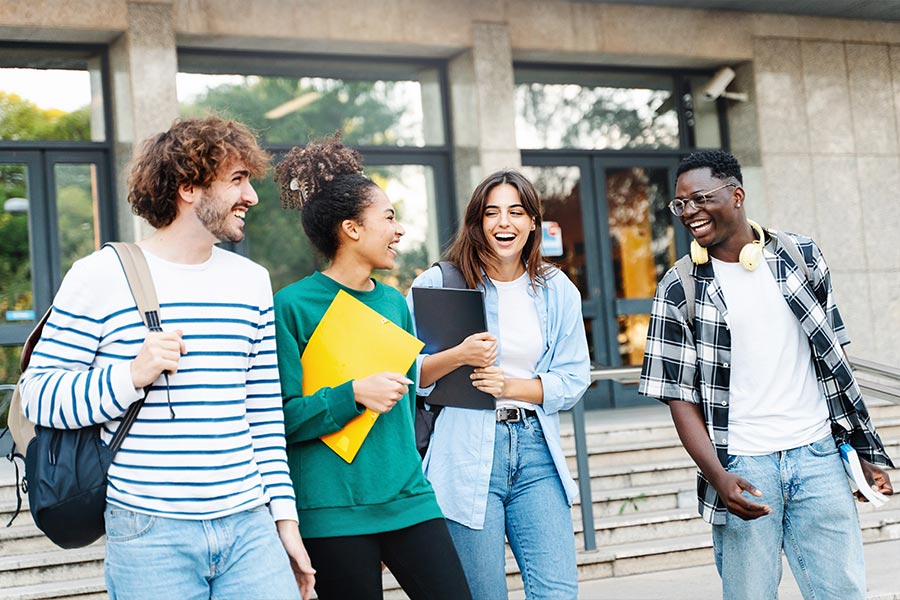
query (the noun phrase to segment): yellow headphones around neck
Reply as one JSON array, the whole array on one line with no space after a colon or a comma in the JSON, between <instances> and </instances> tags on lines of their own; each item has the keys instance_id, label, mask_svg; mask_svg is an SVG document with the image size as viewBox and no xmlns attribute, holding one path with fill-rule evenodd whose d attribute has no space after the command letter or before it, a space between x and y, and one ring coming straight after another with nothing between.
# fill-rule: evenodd
<instances>
[{"instance_id":1,"label":"yellow headphones around neck","mask_svg":"<svg viewBox=\"0 0 900 600\"><path fill-rule=\"evenodd\" d=\"M764 261L763 250L765 238L761 226L752 220L748 219L748 223L758 236L758 239L743 246L740 252L739 261L742 267L749 271L753 271ZM709 262L709 256L706 248L699 245L697 241L693 240L690 245L690 252L691 260L696 264L700 265Z\"/></svg>"}]
</instances>

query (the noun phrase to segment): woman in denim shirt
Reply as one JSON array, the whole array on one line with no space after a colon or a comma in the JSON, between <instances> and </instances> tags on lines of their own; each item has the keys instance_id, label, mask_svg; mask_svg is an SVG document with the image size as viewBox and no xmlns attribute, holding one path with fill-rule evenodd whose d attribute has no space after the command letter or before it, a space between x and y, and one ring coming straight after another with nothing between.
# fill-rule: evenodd
<instances>
[{"instance_id":1,"label":"woman in denim shirt","mask_svg":"<svg viewBox=\"0 0 900 600\"><path fill-rule=\"evenodd\" d=\"M478 410L447 407L440 412L424 464L461 559L474 599L492 600L507 597L504 538L508 538L521 571L527 598L576 598L578 583L573 529L570 508L577 492L561 449L558 412L573 407L590 383L590 364L578 290L560 270L541 260L541 206L535 187L519 172L507 170L492 174L477 187L467 207L464 222L446 256L461 271L469 287L483 290L489 332L472 335L455 348L419 357L419 395L428 396L438 379L461 365L474 365L473 385L497 398L497 410ZM442 287L442 271L434 266L416 278L413 287ZM407 299L413 311L411 295Z\"/></svg>"}]
</instances>

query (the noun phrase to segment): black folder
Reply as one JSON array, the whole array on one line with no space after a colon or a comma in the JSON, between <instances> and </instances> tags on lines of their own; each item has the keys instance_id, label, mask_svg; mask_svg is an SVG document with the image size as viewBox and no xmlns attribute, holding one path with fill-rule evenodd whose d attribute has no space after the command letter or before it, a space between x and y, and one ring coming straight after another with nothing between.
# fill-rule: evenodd
<instances>
[{"instance_id":1,"label":"black folder","mask_svg":"<svg viewBox=\"0 0 900 600\"><path fill-rule=\"evenodd\" d=\"M412 287L417 337L425 343L422 353L433 354L457 345L470 335L487 331L483 294L480 290L465 289ZM426 400L428 404L476 409L494 409L496 405L494 397L473 387L470 377L474 370L473 366L463 366L441 378Z\"/></svg>"}]
</instances>

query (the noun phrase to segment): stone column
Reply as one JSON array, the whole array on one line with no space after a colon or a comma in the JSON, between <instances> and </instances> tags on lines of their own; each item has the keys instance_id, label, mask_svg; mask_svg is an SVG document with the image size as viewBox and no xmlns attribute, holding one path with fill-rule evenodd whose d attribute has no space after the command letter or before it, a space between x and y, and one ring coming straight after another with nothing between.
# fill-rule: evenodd
<instances>
[{"instance_id":1,"label":"stone column","mask_svg":"<svg viewBox=\"0 0 900 600\"><path fill-rule=\"evenodd\" d=\"M516 144L515 131L515 108L511 42L508 24L477 22L472 25L473 47L453 59L449 64L450 94L454 148L454 162L458 207L461 214L475 186L488 174L504 167L517 168L521 166L521 156Z\"/></svg>"},{"instance_id":2,"label":"stone column","mask_svg":"<svg viewBox=\"0 0 900 600\"><path fill-rule=\"evenodd\" d=\"M115 127L116 176L117 204L120 235L125 240L138 240L153 231L144 221L133 216L127 201L127 165L137 144L152 135L168 129L178 114L176 87L177 59L172 4L170 0L127 2L128 27L125 33L112 44L110 52L112 103Z\"/></svg>"}]
</instances>

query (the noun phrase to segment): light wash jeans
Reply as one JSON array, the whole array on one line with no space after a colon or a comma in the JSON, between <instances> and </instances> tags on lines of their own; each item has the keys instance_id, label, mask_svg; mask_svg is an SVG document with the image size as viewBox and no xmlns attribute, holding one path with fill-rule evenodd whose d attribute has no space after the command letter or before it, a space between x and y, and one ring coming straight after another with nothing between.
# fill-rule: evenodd
<instances>
[{"instance_id":1,"label":"light wash jeans","mask_svg":"<svg viewBox=\"0 0 900 600\"><path fill-rule=\"evenodd\" d=\"M723 600L775 600L782 573L782 548L805 600L864 600L866 596L865 567L860 527L855 502L834 440L829 436L809 445L761 456L729 456L728 471L746 479L763 493L761 499L744 493L751 501L768 505L773 513L754 520L745 521L729 513L725 525L712 527L716 565L723 582Z\"/></svg>"},{"instance_id":2,"label":"light wash jeans","mask_svg":"<svg viewBox=\"0 0 900 600\"><path fill-rule=\"evenodd\" d=\"M448 519L447 524L456 547L474 600L495 600L508 597L505 569L505 536L509 542L522 574L526 597L543 600L577 598L578 586L574 535L570 509L563 487L544 438L540 423L536 417L529 417L518 423L497 423L493 462L484 527L478 531Z\"/></svg>"},{"instance_id":3,"label":"light wash jeans","mask_svg":"<svg viewBox=\"0 0 900 600\"><path fill-rule=\"evenodd\" d=\"M165 518L138 513L108 505L105 512L107 536L105 572L110 600L159 600L163 599L196 600L300 600L300 594L287 556L268 510L264 506L225 517L208 520L185 520Z\"/></svg>"}]
</instances>

